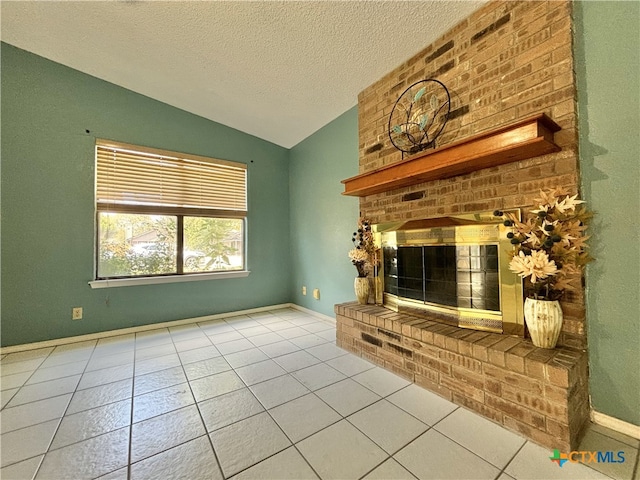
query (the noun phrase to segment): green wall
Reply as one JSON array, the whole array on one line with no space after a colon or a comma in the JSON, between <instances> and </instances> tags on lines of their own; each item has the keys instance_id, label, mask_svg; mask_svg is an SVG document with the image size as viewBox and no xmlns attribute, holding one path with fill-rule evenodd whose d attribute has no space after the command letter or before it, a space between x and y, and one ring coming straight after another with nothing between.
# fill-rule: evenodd
<instances>
[{"instance_id":1,"label":"green wall","mask_svg":"<svg viewBox=\"0 0 640 480\"><path fill-rule=\"evenodd\" d=\"M275 304L290 301L289 211L288 150L246 134L172 107L3 43L1 48L2 182L1 188L2 228L2 291L1 344L6 346ZM246 278L100 289L92 290L87 284L94 274L94 141L96 137L242 162L249 164L248 267L252 273ZM71 321L71 309L76 306L84 307L84 320Z\"/></svg>"},{"instance_id":2,"label":"green wall","mask_svg":"<svg viewBox=\"0 0 640 480\"><path fill-rule=\"evenodd\" d=\"M639 236L640 214L640 63L640 2L610 2L590 1L577 3L575 8L576 28L575 44L579 121L581 173L583 197L597 214L591 230L592 255L597 259L587 268L587 314L591 397L594 410L640 426L640 240Z\"/></svg>"},{"instance_id":3,"label":"green wall","mask_svg":"<svg viewBox=\"0 0 640 480\"><path fill-rule=\"evenodd\" d=\"M354 107L291 149L290 164L290 205L292 276L291 280L292 302L333 317L334 304L355 300L353 281L357 273L347 256L348 251L352 248L351 237L358 218L358 198L342 196L343 186L339 181L358 173L358 138L357 107ZM320 300L315 300L311 292L316 288L320 289ZM307 296L302 295L302 285L307 286Z\"/></svg>"}]
</instances>

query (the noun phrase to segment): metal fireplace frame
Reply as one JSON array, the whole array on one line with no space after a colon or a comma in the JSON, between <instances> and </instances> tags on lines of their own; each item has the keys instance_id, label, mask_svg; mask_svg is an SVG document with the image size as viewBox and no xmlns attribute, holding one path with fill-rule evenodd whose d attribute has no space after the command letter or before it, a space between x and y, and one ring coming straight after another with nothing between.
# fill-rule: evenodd
<instances>
[{"instance_id":1,"label":"metal fireplace frame","mask_svg":"<svg viewBox=\"0 0 640 480\"><path fill-rule=\"evenodd\" d=\"M515 335L524 336L523 295L522 279L509 270L510 253L514 250L507 236L509 229L503 225L503 217L495 217L492 212L482 212L429 219L395 222L373 225L374 241L381 259L383 247L454 245L498 245L498 269L500 292L500 311L458 307L419 301L385 292L376 292L376 298L381 299L383 306L396 312L411 314L464 328ZM379 266L378 278L384 278L384 259ZM509 210L519 218L520 210ZM380 288L380 282L376 282L376 288Z\"/></svg>"}]
</instances>

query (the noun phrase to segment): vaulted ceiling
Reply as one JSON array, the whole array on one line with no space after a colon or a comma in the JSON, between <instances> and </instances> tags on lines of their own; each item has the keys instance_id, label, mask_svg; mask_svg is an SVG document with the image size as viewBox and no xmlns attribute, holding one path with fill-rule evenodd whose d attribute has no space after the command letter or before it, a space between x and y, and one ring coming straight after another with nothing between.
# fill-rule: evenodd
<instances>
[{"instance_id":1,"label":"vaulted ceiling","mask_svg":"<svg viewBox=\"0 0 640 480\"><path fill-rule=\"evenodd\" d=\"M484 0L462 1L137 1L4 1L0 2L2 41L147 96L288 148L293 146L356 104L358 93L430 43L482 5Z\"/></svg>"}]
</instances>

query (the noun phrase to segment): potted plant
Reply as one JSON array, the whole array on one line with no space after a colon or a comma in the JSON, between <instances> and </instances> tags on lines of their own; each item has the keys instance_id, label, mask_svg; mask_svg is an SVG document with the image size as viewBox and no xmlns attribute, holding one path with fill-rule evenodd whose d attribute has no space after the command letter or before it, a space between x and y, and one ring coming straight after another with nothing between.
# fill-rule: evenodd
<instances>
[{"instance_id":1,"label":"potted plant","mask_svg":"<svg viewBox=\"0 0 640 480\"><path fill-rule=\"evenodd\" d=\"M352 239L353 247L348 254L352 264L356 267L358 274L354 282L354 288L357 300L361 304L367 304L370 292L370 287L367 275L372 267L371 261L375 249L371 227L369 221L363 218L359 218L358 222L357 231L353 233Z\"/></svg>"},{"instance_id":2,"label":"potted plant","mask_svg":"<svg viewBox=\"0 0 640 480\"><path fill-rule=\"evenodd\" d=\"M558 301L566 291L575 290L571 282L582 270L585 264L592 260L587 251L586 241L590 237L584 234L592 214L575 195L571 196L562 188L542 190L536 202L538 206L525 221L520 221L513 213L493 212L498 216L505 217L504 224L512 230L506 235L514 246L513 256L509 265L509 269L524 279L525 304L524 309L525 320L534 345L543 348L555 348L562 325L562 311Z\"/></svg>"}]
</instances>

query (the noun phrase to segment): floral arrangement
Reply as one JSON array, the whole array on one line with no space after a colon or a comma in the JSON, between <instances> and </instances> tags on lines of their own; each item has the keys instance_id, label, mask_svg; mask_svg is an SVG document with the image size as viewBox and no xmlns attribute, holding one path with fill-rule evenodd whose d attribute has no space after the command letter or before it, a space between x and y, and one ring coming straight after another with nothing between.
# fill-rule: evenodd
<instances>
[{"instance_id":1,"label":"floral arrangement","mask_svg":"<svg viewBox=\"0 0 640 480\"><path fill-rule=\"evenodd\" d=\"M520 221L514 214L497 211L493 215L505 217L504 225L512 229L507 235L515 248L509 268L525 280L525 294L531 298L553 300L559 299L565 291L574 289L570 283L571 276L581 272L584 265L593 259L586 252L588 236L584 234L592 214L584 206L582 200L578 200L576 195L571 196L562 188L542 190L536 202L540 206L530 212L535 215L525 221Z\"/></svg>"},{"instance_id":2,"label":"floral arrangement","mask_svg":"<svg viewBox=\"0 0 640 480\"><path fill-rule=\"evenodd\" d=\"M354 248L349 251L348 255L358 272L358 277L366 277L371 267L371 262L374 255L375 249L370 222L363 218L359 218L358 223L357 231L353 233L352 240Z\"/></svg>"}]
</instances>

